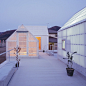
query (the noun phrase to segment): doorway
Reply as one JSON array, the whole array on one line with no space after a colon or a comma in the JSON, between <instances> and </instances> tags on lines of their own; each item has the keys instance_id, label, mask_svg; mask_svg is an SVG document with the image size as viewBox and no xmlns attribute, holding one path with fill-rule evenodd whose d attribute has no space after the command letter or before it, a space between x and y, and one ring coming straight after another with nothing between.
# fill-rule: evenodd
<instances>
[{"instance_id":1,"label":"doorway","mask_svg":"<svg viewBox=\"0 0 86 86\"><path fill-rule=\"evenodd\" d=\"M39 41L39 50L41 50L41 37L36 37Z\"/></svg>"}]
</instances>

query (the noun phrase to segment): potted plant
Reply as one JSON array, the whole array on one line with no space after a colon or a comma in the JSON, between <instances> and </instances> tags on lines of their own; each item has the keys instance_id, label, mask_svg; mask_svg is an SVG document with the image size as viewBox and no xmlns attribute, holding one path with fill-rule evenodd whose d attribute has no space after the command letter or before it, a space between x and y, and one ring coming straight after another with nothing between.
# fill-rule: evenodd
<instances>
[{"instance_id":1,"label":"potted plant","mask_svg":"<svg viewBox=\"0 0 86 86\"><path fill-rule=\"evenodd\" d=\"M64 58L62 59L67 59L68 61L67 68L66 69L68 77L69 76L73 76L74 70L74 68L72 68L73 63L72 59L73 61L73 54L77 53L78 52L74 52L70 55L68 51L67 53L67 57L69 58Z\"/></svg>"},{"instance_id":2,"label":"potted plant","mask_svg":"<svg viewBox=\"0 0 86 86\"><path fill-rule=\"evenodd\" d=\"M15 67L19 67L19 63L20 59L18 57L18 53L20 52L21 48L17 46L18 47L14 48L15 53L13 54L16 54L16 58L17 64L16 62Z\"/></svg>"},{"instance_id":3,"label":"potted plant","mask_svg":"<svg viewBox=\"0 0 86 86\"><path fill-rule=\"evenodd\" d=\"M19 64L20 58L15 65L15 67L19 67Z\"/></svg>"}]
</instances>

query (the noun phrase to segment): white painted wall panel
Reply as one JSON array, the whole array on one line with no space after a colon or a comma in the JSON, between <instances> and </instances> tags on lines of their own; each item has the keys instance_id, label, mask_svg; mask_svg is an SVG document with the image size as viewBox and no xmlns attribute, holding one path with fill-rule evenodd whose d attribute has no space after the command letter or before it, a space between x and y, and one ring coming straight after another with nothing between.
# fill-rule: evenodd
<instances>
[{"instance_id":1,"label":"white painted wall panel","mask_svg":"<svg viewBox=\"0 0 86 86\"><path fill-rule=\"evenodd\" d=\"M76 45L73 45L73 52L77 51L77 49Z\"/></svg>"},{"instance_id":2,"label":"white painted wall panel","mask_svg":"<svg viewBox=\"0 0 86 86\"><path fill-rule=\"evenodd\" d=\"M73 36L71 36L71 44L73 44Z\"/></svg>"},{"instance_id":3,"label":"white painted wall panel","mask_svg":"<svg viewBox=\"0 0 86 86\"><path fill-rule=\"evenodd\" d=\"M72 28L73 27L67 29L67 36L68 36L72 35L73 31Z\"/></svg>"},{"instance_id":4,"label":"white painted wall panel","mask_svg":"<svg viewBox=\"0 0 86 86\"><path fill-rule=\"evenodd\" d=\"M75 26L73 26L72 29L73 29L73 33L71 34L76 35L76 33L75 29L76 31Z\"/></svg>"},{"instance_id":5,"label":"white painted wall panel","mask_svg":"<svg viewBox=\"0 0 86 86\"><path fill-rule=\"evenodd\" d=\"M71 52L73 52L77 51L77 53L79 53L79 49L78 45L71 45Z\"/></svg>"},{"instance_id":6,"label":"white painted wall panel","mask_svg":"<svg viewBox=\"0 0 86 86\"><path fill-rule=\"evenodd\" d=\"M63 37L63 29L61 32L61 37Z\"/></svg>"},{"instance_id":7,"label":"white painted wall panel","mask_svg":"<svg viewBox=\"0 0 86 86\"><path fill-rule=\"evenodd\" d=\"M79 35L74 35L76 36L71 36L72 44L79 44Z\"/></svg>"},{"instance_id":8,"label":"white painted wall panel","mask_svg":"<svg viewBox=\"0 0 86 86\"><path fill-rule=\"evenodd\" d=\"M48 36L41 36L41 50L46 49L44 50L48 50L48 46L49 40Z\"/></svg>"},{"instance_id":9,"label":"white painted wall panel","mask_svg":"<svg viewBox=\"0 0 86 86\"><path fill-rule=\"evenodd\" d=\"M79 57L81 56L74 54L76 55L73 55L74 62L78 64L80 64L80 58Z\"/></svg>"},{"instance_id":10,"label":"white painted wall panel","mask_svg":"<svg viewBox=\"0 0 86 86\"><path fill-rule=\"evenodd\" d=\"M68 44L66 46L66 51L72 52L71 51L71 46L72 45Z\"/></svg>"},{"instance_id":11,"label":"white painted wall panel","mask_svg":"<svg viewBox=\"0 0 86 86\"><path fill-rule=\"evenodd\" d=\"M80 45L77 45L77 54L80 54Z\"/></svg>"},{"instance_id":12,"label":"white painted wall panel","mask_svg":"<svg viewBox=\"0 0 86 86\"><path fill-rule=\"evenodd\" d=\"M59 46L59 49L62 49L62 44L59 44L58 48Z\"/></svg>"},{"instance_id":13,"label":"white painted wall panel","mask_svg":"<svg viewBox=\"0 0 86 86\"><path fill-rule=\"evenodd\" d=\"M58 53L60 56L60 50L58 48Z\"/></svg>"},{"instance_id":14,"label":"white painted wall panel","mask_svg":"<svg viewBox=\"0 0 86 86\"><path fill-rule=\"evenodd\" d=\"M75 44L80 44L80 36L78 35L76 35L76 37L75 41L76 39Z\"/></svg>"},{"instance_id":15,"label":"white painted wall panel","mask_svg":"<svg viewBox=\"0 0 86 86\"><path fill-rule=\"evenodd\" d=\"M62 31L60 32L58 32L58 37L61 37Z\"/></svg>"},{"instance_id":16,"label":"white painted wall panel","mask_svg":"<svg viewBox=\"0 0 86 86\"><path fill-rule=\"evenodd\" d=\"M61 31L63 32L62 35L65 36L66 36L66 30Z\"/></svg>"},{"instance_id":17,"label":"white painted wall panel","mask_svg":"<svg viewBox=\"0 0 86 86\"><path fill-rule=\"evenodd\" d=\"M86 69L86 57L84 57L84 63Z\"/></svg>"},{"instance_id":18,"label":"white painted wall panel","mask_svg":"<svg viewBox=\"0 0 86 86\"><path fill-rule=\"evenodd\" d=\"M71 45L71 52L73 52L73 45Z\"/></svg>"},{"instance_id":19,"label":"white painted wall panel","mask_svg":"<svg viewBox=\"0 0 86 86\"><path fill-rule=\"evenodd\" d=\"M66 59L66 51L63 51L63 55Z\"/></svg>"},{"instance_id":20,"label":"white painted wall panel","mask_svg":"<svg viewBox=\"0 0 86 86\"><path fill-rule=\"evenodd\" d=\"M77 45L73 45L73 52L77 51Z\"/></svg>"},{"instance_id":21,"label":"white painted wall panel","mask_svg":"<svg viewBox=\"0 0 86 86\"><path fill-rule=\"evenodd\" d=\"M66 37L62 37L62 41L64 39L66 39Z\"/></svg>"},{"instance_id":22,"label":"white painted wall panel","mask_svg":"<svg viewBox=\"0 0 86 86\"><path fill-rule=\"evenodd\" d=\"M84 61L84 57L82 56L80 56L80 65L84 67L85 67Z\"/></svg>"},{"instance_id":23,"label":"white painted wall panel","mask_svg":"<svg viewBox=\"0 0 86 86\"><path fill-rule=\"evenodd\" d=\"M86 21L84 24L84 31L86 34Z\"/></svg>"},{"instance_id":24,"label":"white painted wall panel","mask_svg":"<svg viewBox=\"0 0 86 86\"><path fill-rule=\"evenodd\" d=\"M84 43L86 46L86 34L84 34Z\"/></svg>"},{"instance_id":25,"label":"white painted wall panel","mask_svg":"<svg viewBox=\"0 0 86 86\"><path fill-rule=\"evenodd\" d=\"M79 34L79 25L74 26L75 30L74 29L74 34Z\"/></svg>"},{"instance_id":26,"label":"white painted wall panel","mask_svg":"<svg viewBox=\"0 0 86 86\"><path fill-rule=\"evenodd\" d=\"M67 44L71 44L71 36L70 36L68 37L67 38Z\"/></svg>"},{"instance_id":27,"label":"white painted wall panel","mask_svg":"<svg viewBox=\"0 0 86 86\"><path fill-rule=\"evenodd\" d=\"M86 56L86 46L84 46L84 56Z\"/></svg>"},{"instance_id":28,"label":"white painted wall panel","mask_svg":"<svg viewBox=\"0 0 86 86\"><path fill-rule=\"evenodd\" d=\"M76 44L77 39L76 36L73 36L73 44Z\"/></svg>"},{"instance_id":29,"label":"white painted wall panel","mask_svg":"<svg viewBox=\"0 0 86 86\"><path fill-rule=\"evenodd\" d=\"M72 36L72 41L74 45L75 43L75 36Z\"/></svg>"},{"instance_id":30,"label":"white painted wall panel","mask_svg":"<svg viewBox=\"0 0 86 86\"><path fill-rule=\"evenodd\" d=\"M82 35L80 35L80 44L84 44L84 34Z\"/></svg>"},{"instance_id":31,"label":"white painted wall panel","mask_svg":"<svg viewBox=\"0 0 86 86\"><path fill-rule=\"evenodd\" d=\"M78 51L77 52L79 55L79 45L73 45L73 49L72 52Z\"/></svg>"},{"instance_id":32,"label":"white painted wall panel","mask_svg":"<svg viewBox=\"0 0 86 86\"><path fill-rule=\"evenodd\" d=\"M70 28L72 28L72 35L76 35L75 34L74 30L75 32L75 27L74 26Z\"/></svg>"},{"instance_id":33,"label":"white painted wall panel","mask_svg":"<svg viewBox=\"0 0 86 86\"><path fill-rule=\"evenodd\" d=\"M60 38L58 38L58 43L61 43L62 41L62 39Z\"/></svg>"},{"instance_id":34,"label":"white painted wall panel","mask_svg":"<svg viewBox=\"0 0 86 86\"><path fill-rule=\"evenodd\" d=\"M30 31L33 35L48 35L48 31L47 26L25 26L29 32Z\"/></svg>"},{"instance_id":35,"label":"white painted wall panel","mask_svg":"<svg viewBox=\"0 0 86 86\"><path fill-rule=\"evenodd\" d=\"M64 57L65 57L63 54L64 51L62 49L60 54Z\"/></svg>"},{"instance_id":36,"label":"white painted wall panel","mask_svg":"<svg viewBox=\"0 0 86 86\"><path fill-rule=\"evenodd\" d=\"M85 51L84 46L84 45L80 45L80 55L84 55L84 49Z\"/></svg>"},{"instance_id":37,"label":"white painted wall panel","mask_svg":"<svg viewBox=\"0 0 86 86\"><path fill-rule=\"evenodd\" d=\"M61 52L58 54L62 56L62 50L58 50Z\"/></svg>"},{"instance_id":38,"label":"white painted wall panel","mask_svg":"<svg viewBox=\"0 0 86 86\"><path fill-rule=\"evenodd\" d=\"M80 34L84 33L85 29L84 31L84 23L82 23L78 26L80 26Z\"/></svg>"},{"instance_id":39,"label":"white painted wall panel","mask_svg":"<svg viewBox=\"0 0 86 86\"><path fill-rule=\"evenodd\" d=\"M58 51L60 48L60 44L58 42Z\"/></svg>"}]
</instances>

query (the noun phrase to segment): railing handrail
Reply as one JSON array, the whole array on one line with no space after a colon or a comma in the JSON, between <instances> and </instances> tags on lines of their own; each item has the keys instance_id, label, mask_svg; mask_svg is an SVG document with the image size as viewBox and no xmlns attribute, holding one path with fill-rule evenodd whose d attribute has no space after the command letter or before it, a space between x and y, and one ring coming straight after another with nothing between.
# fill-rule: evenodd
<instances>
[{"instance_id":1,"label":"railing handrail","mask_svg":"<svg viewBox=\"0 0 86 86\"><path fill-rule=\"evenodd\" d=\"M14 49L12 49L8 51L0 54L0 56L4 54L13 50Z\"/></svg>"}]
</instances>

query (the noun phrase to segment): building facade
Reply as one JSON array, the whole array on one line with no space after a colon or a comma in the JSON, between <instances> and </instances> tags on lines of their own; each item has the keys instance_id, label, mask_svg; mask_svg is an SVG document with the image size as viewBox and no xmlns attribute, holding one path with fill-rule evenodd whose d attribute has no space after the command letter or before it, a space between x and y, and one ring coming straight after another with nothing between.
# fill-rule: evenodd
<instances>
[{"instance_id":1,"label":"building facade","mask_svg":"<svg viewBox=\"0 0 86 86\"><path fill-rule=\"evenodd\" d=\"M67 52L71 52L69 53L71 54L76 51L78 52L72 56L74 56L73 61L74 62L73 67L81 73L86 76L86 7L80 11L73 16L58 32L58 58L64 62L66 63L66 60L63 59L64 57L67 58L66 55Z\"/></svg>"},{"instance_id":2,"label":"building facade","mask_svg":"<svg viewBox=\"0 0 86 86\"><path fill-rule=\"evenodd\" d=\"M6 40L6 51L8 51L12 49L16 48L17 46L21 48L20 53L19 51L19 56L22 57L38 57L39 54L38 54L48 42L48 34L46 30L46 32L42 33L44 32L41 30L46 29L47 30L47 26L46 28L43 26L26 26L23 25L19 26L17 30ZM15 50L10 51L10 54L8 52L6 56L8 59L9 55L11 56L9 57L14 57L15 56L14 51ZM44 34L47 33L46 35Z\"/></svg>"}]
</instances>

